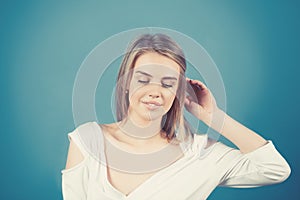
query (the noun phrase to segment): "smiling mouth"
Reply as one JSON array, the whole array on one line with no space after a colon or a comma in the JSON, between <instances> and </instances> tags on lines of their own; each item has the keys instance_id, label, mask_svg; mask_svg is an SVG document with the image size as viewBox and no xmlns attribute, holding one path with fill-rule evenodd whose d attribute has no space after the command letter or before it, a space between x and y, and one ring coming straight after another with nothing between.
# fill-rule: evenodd
<instances>
[{"instance_id":1,"label":"smiling mouth","mask_svg":"<svg viewBox=\"0 0 300 200\"><path fill-rule=\"evenodd\" d=\"M155 110L161 107L163 105L157 102L141 102L150 110Z\"/></svg>"}]
</instances>

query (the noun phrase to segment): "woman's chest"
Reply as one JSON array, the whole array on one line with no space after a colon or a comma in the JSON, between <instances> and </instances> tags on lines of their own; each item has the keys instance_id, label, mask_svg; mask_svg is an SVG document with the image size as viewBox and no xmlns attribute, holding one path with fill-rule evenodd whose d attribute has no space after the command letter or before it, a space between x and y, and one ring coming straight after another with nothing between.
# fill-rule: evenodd
<instances>
[{"instance_id":1,"label":"woman's chest","mask_svg":"<svg viewBox=\"0 0 300 200\"><path fill-rule=\"evenodd\" d=\"M199 194L206 196L217 186L219 178L217 177L220 175L216 165L212 163L199 160L200 159L186 158L188 159L183 159L175 165L170 166L165 169L156 171L149 173L133 173L117 170L113 167L101 164L90 171L89 175L91 183L97 185L97 187L89 187L89 199L98 199L100 198L91 198L101 196L101 199L106 199L105 196L114 198L137 199L162 199L169 199L170 196L180 199L194 199L189 197L193 194L198 194L196 199L199 199Z\"/></svg>"},{"instance_id":2,"label":"woman's chest","mask_svg":"<svg viewBox=\"0 0 300 200\"><path fill-rule=\"evenodd\" d=\"M110 168L108 169L107 170L107 178L110 184L117 190L125 195L127 195L132 192L150 178L156 173L154 172L150 173L138 174L129 173L116 170Z\"/></svg>"}]
</instances>

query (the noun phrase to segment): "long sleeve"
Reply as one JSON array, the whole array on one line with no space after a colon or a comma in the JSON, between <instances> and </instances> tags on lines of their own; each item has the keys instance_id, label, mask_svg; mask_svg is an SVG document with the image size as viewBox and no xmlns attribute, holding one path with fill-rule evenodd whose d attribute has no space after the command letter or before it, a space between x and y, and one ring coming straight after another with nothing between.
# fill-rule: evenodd
<instances>
[{"instance_id":1,"label":"long sleeve","mask_svg":"<svg viewBox=\"0 0 300 200\"><path fill-rule=\"evenodd\" d=\"M217 162L224 168L220 181L219 185L223 186L244 188L247 187L256 187L266 185L274 184L282 182L288 178L291 172L291 170L288 164L284 158L280 154L273 145L272 141L268 141L268 143L261 147L251 152L244 154L242 154L239 150L231 148L221 143L215 145L216 151L218 151L220 156Z\"/></svg>"},{"instance_id":2,"label":"long sleeve","mask_svg":"<svg viewBox=\"0 0 300 200\"><path fill-rule=\"evenodd\" d=\"M84 149L79 136L77 132L77 130L74 131L68 134L68 138L73 141L78 146L82 153L84 157L84 160L72 168L66 169L61 170L62 176L62 189L63 199L66 200L82 200L87 198L87 190L89 171L87 165L89 158L88 154Z\"/></svg>"}]
</instances>

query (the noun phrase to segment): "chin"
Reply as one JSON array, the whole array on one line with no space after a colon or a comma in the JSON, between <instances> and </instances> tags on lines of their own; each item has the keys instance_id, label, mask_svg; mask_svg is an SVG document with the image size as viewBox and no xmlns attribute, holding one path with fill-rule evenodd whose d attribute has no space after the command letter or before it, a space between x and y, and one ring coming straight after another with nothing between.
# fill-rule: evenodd
<instances>
[{"instance_id":1,"label":"chin","mask_svg":"<svg viewBox=\"0 0 300 200\"><path fill-rule=\"evenodd\" d=\"M141 113L141 117L146 121L154 121L162 118L163 115L162 114L154 113Z\"/></svg>"}]
</instances>

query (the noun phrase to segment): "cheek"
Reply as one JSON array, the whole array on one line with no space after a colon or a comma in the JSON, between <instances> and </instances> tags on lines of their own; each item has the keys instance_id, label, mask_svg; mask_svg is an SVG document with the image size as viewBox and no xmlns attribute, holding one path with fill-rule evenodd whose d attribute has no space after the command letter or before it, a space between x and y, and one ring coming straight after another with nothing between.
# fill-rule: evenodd
<instances>
[{"instance_id":1,"label":"cheek","mask_svg":"<svg viewBox=\"0 0 300 200\"><path fill-rule=\"evenodd\" d=\"M170 108L172 105L176 97L176 95L173 91L169 91L164 94L165 104L166 108Z\"/></svg>"},{"instance_id":2,"label":"cheek","mask_svg":"<svg viewBox=\"0 0 300 200\"><path fill-rule=\"evenodd\" d=\"M169 89L165 95L169 106L170 108L177 97L178 99L178 92L181 93L177 90L179 89L178 86L177 87L170 89Z\"/></svg>"},{"instance_id":3,"label":"cheek","mask_svg":"<svg viewBox=\"0 0 300 200\"><path fill-rule=\"evenodd\" d=\"M176 96L178 88L178 86L175 86L175 87L167 89L166 92L166 96L170 97L174 99Z\"/></svg>"},{"instance_id":4,"label":"cheek","mask_svg":"<svg viewBox=\"0 0 300 200\"><path fill-rule=\"evenodd\" d=\"M130 84L129 93L129 102L134 102L138 101L138 99L142 97L143 93L142 87L140 85L136 84Z\"/></svg>"}]
</instances>

